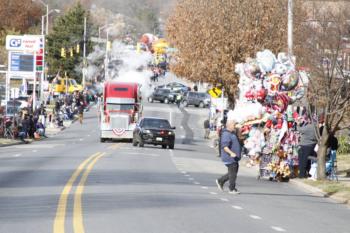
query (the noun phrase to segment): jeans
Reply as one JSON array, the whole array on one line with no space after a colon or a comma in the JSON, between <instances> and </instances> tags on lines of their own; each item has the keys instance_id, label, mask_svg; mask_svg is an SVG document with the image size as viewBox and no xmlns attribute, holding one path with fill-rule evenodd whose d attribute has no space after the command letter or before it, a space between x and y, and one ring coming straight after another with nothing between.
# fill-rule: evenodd
<instances>
[{"instance_id":1,"label":"jeans","mask_svg":"<svg viewBox=\"0 0 350 233\"><path fill-rule=\"evenodd\" d=\"M222 185L224 185L228 180L229 182L229 190L232 191L236 189L236 183L237 175L239 168L239 164L237 163L233 163L231 164L227 164L228 172L224 175L218 179L219 183Z\"/></svg>"},{"instance_id":2,"label":"jeans","mask_svg":"<svg viewBox=\"0 0 350 233\"><path fill-rule=\"evenodd\" d=\"M315 156L315 152L314 149L316 144L311 144L307 145L300 145L300 148L298 152L299 168L299 178L307 178L308 176L308 157L311 156Z\"/></svg>"}]
</instances>

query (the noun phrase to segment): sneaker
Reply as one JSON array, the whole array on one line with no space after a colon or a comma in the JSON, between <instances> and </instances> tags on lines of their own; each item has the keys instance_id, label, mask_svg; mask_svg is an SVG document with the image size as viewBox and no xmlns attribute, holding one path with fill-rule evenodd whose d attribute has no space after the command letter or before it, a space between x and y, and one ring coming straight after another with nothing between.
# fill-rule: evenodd
<instances>
[{"instance_id":1,"label":"sneaker","mask_svg":"<svg viewBox=\"0 0 350 233\"><path fill-rule=\"evenodd\" d=\"M232 190L231 191L230 189L229 194L235 194L233 195L240 194L240 192L236 189Z\"/></svg>"},{"instance_id":2,"label":"sneaker","mask_svg":"<svg viewBox=\"0 0 350 233\"><path fill-rule=\"evenodd\" d=\"M216 183L219 190L224 191L223 185L221 184L220 183L218 179L216 179Z\"/></svg>"}]
</instances>

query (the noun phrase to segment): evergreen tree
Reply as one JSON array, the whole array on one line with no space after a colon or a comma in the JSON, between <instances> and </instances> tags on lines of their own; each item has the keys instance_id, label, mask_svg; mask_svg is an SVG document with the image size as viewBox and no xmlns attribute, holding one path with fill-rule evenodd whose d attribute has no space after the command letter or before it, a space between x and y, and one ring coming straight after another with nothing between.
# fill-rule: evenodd
<instances>
[{"instance_id":1,"label":"evergreen tree","mask_svg":"<svg viewBox=\"0 0 350 233\"><path fill-rule=\"evenodd\" d=\"M53 30L50 34L47 39L47 48L48 54L46 59L48 63L49 73L54 75L59 72L62 77L66 71L68 77L76 79L79 83L81 80L81 72L80 65L82 65L83 55L82 57L83 51L82 51L84 39L84 17L87 17L87 22L89 22L89 16L80 3L77 3L74 7L69 10L66 14L58 18L54 23ZM61 51L63 48L65 51L65 57L61 57ZM77 45L79 45L81 50L77 53ZM87 49L91 48L90 44L87 44ZM73 56L71 56L71 49L73 49ZM87 28L89 28L89 23L87 23Z\"/></svg>"}]
</instances>

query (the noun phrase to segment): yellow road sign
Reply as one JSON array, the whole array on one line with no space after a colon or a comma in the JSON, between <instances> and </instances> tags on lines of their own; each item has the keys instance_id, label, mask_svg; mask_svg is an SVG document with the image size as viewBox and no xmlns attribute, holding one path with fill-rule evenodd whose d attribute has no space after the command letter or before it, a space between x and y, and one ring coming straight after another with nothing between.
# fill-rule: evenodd
<instances>
[{"instance_id":1,"label":"yellow road sign","mask_svg":"<svg viewBox=\"0 0 350 233\"><path fill-rule=\"evenodd\" d=\"M208 91L208 94L212 96L213 98L217 98L221 96L222 92L222 90L216 87L213 88Z\"/></svg>"}]
</instances>

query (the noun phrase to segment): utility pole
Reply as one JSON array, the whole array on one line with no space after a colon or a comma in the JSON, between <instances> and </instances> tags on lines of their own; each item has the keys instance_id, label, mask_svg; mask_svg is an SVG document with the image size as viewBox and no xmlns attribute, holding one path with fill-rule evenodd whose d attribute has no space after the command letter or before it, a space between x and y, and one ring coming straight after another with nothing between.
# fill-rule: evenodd
<instances>
[{"instance_id":1,"label":"utility pole","mask_svg":"<svg viewBox=\"0 0 350 233\"><path fill-rule=\"evenodd\" d=\"M86 59L86 44L87 24L86 26L87 22L86 23L87 19L85 16L84 19L84 30L83 47L83 72L82 83L83 89L85 89L86 81L86 62L87 64Z\"/></svg>"},{"instance_id":2,"label":"utility pole","mask_svg":"<svg viewBox=\"0 0 350 233\"><path fill-rule=\"evenodd\" d=\"M106 43L106 49L105 53L106 51L105 58L105 81L109 80L108 79L107 77L108 75L108 53L109 47L108 49L109 35L109 28L107 28L107 32Z\"/></svg>"},{"instance_id":3,"label":"utility pole","mask_svg":"<svg viewBox=\"0 0 350 233\"><path fill-rule=\"evenodd\" d=\"M293 55L293 0L288 0L288 54L291 58Z\"/></svg>"}]
</instances>

